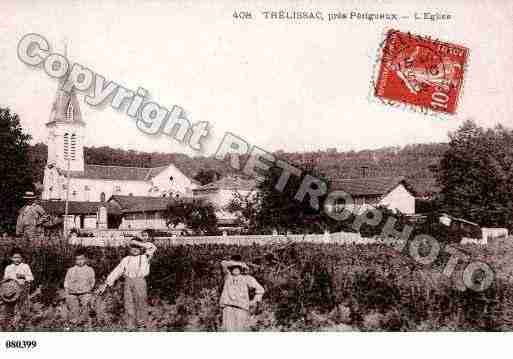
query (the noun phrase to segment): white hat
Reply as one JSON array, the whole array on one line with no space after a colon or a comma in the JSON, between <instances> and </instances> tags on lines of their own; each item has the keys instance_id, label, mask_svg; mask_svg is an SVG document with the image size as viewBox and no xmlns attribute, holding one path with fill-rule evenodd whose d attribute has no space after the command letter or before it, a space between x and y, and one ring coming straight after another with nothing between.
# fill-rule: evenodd
<instances>
[{"instance_id":1,"label":"white hat","mask_svg":"<svg viewBox=\"0 0 513 359\"><path fill-rule=\"evenodd\" d=\"M35 199L36 197L35 193L31 191L27 191L27 193L26 191L23 197L25 199Z\"/></svg>"}]
</instances>

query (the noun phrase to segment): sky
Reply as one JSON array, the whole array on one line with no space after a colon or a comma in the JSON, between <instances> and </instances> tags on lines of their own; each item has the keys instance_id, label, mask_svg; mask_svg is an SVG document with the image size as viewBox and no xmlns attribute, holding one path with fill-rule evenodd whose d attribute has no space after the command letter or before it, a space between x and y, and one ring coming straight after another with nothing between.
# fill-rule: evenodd
<instances>
[{"instance_id":1,"label":"sky","mask_svg":"<svg viewBox=\"0 0 513 359\"><path fill-rule=\"evenodd\" d=\"M219 1L134 1L130 0L76 1L52 0L43 1L5 0L0 3L0 79L0 106L6 106L19 115L23 126L35 142L46 141L46 126L58 84L41 69L26 65L19 60L16 51L18 43L25 34L38 33L49 41L52 51L62 53L66 43L68 58L132 90L142 87L148 90L151 100L169 108L176 104L184 108L193 122L208 121L211 126L211 136L202 155L213 154L225 132L229 131L266 150L307 151L336 148L340 151L370 149L388 146L447 141L447 133L458 128L466 118L487 127L499 124L512 126L513 62L513 5L506 1L362 1ZM416 113L404 108L393 108L373 100L370 91L379 45L390 27L469 47L470 53L457 115L443 118ZM146 151L197 153L167 136L151 136L142 133L129 116L108 106L97 108L83 102L83 94L78 93L86 128L86 146L107 146ZM398 21L302 21L265 19L261 11L299 10L330 12L390 12L409 17ZM450 20L434 21L412 19L415 12L438 12L452 15ZM253 20L233 19L234 10L251 12Z\"/></svg>"}]
</instances>

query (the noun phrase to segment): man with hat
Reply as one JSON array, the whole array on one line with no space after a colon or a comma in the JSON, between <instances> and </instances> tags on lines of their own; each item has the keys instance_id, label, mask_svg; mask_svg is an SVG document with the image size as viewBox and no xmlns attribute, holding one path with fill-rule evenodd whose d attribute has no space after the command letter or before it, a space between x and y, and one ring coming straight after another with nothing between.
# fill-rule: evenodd
<instances>
[{"instance_id":1,"label":"man with hat","mask_svg":"<svg viewBox=\"0 0 513 359\"><path fill-rule=\"evenodd\" d=\"M16 235L20 236L29 241L40 239L43 233L42 224L48 220L48 217L45 211L36 201L36 196L34 192L26 192L23 198L25 200L26 204L20 211L17 221L16 230Z\"/></svg>"}]
</instances>

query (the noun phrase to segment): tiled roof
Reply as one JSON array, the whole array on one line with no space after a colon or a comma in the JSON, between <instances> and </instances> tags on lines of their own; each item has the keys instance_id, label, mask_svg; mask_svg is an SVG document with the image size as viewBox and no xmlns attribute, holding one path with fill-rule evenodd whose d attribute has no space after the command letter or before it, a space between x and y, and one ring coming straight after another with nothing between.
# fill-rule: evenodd
<instances>
[{"instance_id":1,"label":"tiled roof","mask_svg":"<svg viewBox=\"0 0 513 359\"><path fill-rule=\"evenodd\" d=\"M156 211L161 211L166 209L168 205L172 203L176 203L175 199L168 197L160 197L138 196L129 196L115 195L110 198L108 202L110 203L114 202L118 204L121 211L125 213L143 212ZM180 201L192 201L191 198L180 197Z\"/></svg>"},{"instance_id":2,"label":"tiled roof","mask_svg":"<svg viewBox=\"0 0 513 359\"><path fill-rule=\"evenodd\" d=\"M435 178L421 178L419 179L413 179L410 181L408 181L414 189L416 193L420 196L426 196L428 197L436 193L440 192L440 188Z\"/></svg>"},{"instance_id":3,"label":"tiled roof","mask_svg":"<svg viewBox=\"0 0 513 359\"><path fill-rule=\"evenodd\" d=\"M330 185L330 190L342 190L354 196L383 196L400 184L403 183L410 192L414 193L412 189L406 184L404 177L364 177L362 178L341 179L331 180Z\"/></svg>"},{"instance_id":4,"label":"tiled roof","mask_svg":"<svg viewBox=\"0 0 513 359\"><path fill-rule=\"evenodd\" d=\"M249 179L245 179L238 177L229 177L225 177L217 181L209 183L196 189L194 191L223 189L230 190L244 190L248 191L256 189L256 181Z\"/></svg>"},{"instance_id":5,"label":"tiled roof","mask_svg":"<svg viewBox=\"0 0 513 359\"><path fill-rule=\"evenodd\" d=\"M151 168L117 166L94 165L85 164L83 172L75 171L70 171L70 177L75 178L99 179L118 180L145 181L150 180L168 167L166 166ZM66 171L61 170L60 173L64 175Z\"/></svg>"},{"instance_id":6,"label":"tiled roof","mask_svg":"<svg viewBox=\"0 0 513 359\"><path fill-rule=\"evenodd\" d=\"M147 176L146 180L149 180L153 178L162 172L170 166L168 165L169 166L165 166L150 168L147 174Z\"/></svg>"},{"instance_id":7,"label":"tiled roof","mask_svg":"<svg viewBox=\"0 0 513 359\"><path fill-rule=\"evenodd\" d=\"M99 207L103 206L107 207L108 212L113 213L118 213L119 211L108 203L102 202L88 202L68 201L68 213L77 215L80 214L96 214ZM47 213L54 215L61 215L65 213L65 201L42 200L41 205Z\"/></svg>"}]
</instances>

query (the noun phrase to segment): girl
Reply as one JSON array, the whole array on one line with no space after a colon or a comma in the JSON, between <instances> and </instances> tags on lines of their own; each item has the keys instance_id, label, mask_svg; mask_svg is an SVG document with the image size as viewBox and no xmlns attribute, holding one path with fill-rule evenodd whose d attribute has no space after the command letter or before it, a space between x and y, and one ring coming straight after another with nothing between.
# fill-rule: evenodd
<instances>
[{"instance_id":1,"label":"girl","mask_svg":"<svg viewBox=\"0 0 513 359\"><path fill-rule=\"evenodd\" d=\"M223 310L222 328L226 331L248 331L249 311L251 307L261 300L264 293L264 288L257 282L255 278L247 274L248 266L240 260L240 256L232 256L231 260L221 262L222 269L225 276L225 280L220 300L220 305ZM251 301L249 298L249 288L255 289L255 296Z\"/></svg>"}]
</instances>

